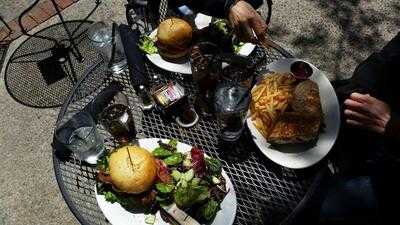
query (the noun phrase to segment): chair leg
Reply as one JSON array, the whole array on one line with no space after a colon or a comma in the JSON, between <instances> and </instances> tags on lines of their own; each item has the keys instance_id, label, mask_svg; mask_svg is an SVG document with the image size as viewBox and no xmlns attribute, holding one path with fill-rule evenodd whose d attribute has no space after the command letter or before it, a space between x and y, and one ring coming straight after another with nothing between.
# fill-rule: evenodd
<instances>
[{"instance_id":1,"label":"chair leg","mask_svg":"<svg viewBox=\"0 0 400 225\"><path fill-rule=\"evenodd\" d=\"M74 56L76 56L76 59L81 62L83 61L83 58L76 44L70 31L67 26L63 17L55 1L56 0L51 0L52 3L54 8L55 8L57 14L60 19L63 26L68 36L69 42L70 42L72 47L72 51L76 51L75 52Z\"/></svg>"}]
</instances>

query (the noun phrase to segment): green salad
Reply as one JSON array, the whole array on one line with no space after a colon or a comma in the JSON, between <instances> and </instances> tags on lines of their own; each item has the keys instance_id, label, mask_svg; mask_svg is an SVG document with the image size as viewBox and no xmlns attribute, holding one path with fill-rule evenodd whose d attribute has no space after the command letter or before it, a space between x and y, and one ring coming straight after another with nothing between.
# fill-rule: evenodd
<instances>
[{"instance_id":1,"label":"green salad","mask_svg":"<svg viewBox=\"0 0 400 225\"><path fill-rule=\"evenodd\" d=\"M213 23L213 24L222 34L226 36L230 36L233 31L228 22L226 19L216 19ZM235 54L238 54L244 43L236 40L232 42L233 50Z\"/></svg>"},{"instance_id":2,"label":"green salad","mask_svg":"<svg viewBox=\"0 0 400 225\"><path fill-rule=\"evenodd\" d=\"M151 152L156 159L157 169L157 178L152 188L148 192L138 195L134 195L116 192L107 182L98 182L98 193L104 195L106 200L112 203L117 202L126 209L139 208L143 209L147 213L155 213L161 207L168 206L175 203L181 209L198 221L203 222L212 221L215 216L220 209L220 205L227 193L226 186L226 182L222 174L222 164L218 159L210 157L206 157L201 149L194 147L188 152L182 153L177 151L177 147L178 141L174 139L166 143L159 141L159 146ZM107 173L108 155L98 162L99 174L101 177L103 173ZM100 176L100 181L103 180Z\"/></svg>"}]
</instances>

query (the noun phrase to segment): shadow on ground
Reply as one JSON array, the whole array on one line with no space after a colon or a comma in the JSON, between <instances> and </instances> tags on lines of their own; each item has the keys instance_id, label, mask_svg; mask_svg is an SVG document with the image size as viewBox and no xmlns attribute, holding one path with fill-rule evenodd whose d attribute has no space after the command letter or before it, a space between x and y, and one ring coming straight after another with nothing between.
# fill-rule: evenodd
<instances>
[{"instance_id":1,"label":"shadow on ground","mask_svg":"<svg viewBox=\"0 0 400 225\"><path fill-rule=\"evenodd\" d=\"M392 13L386 14L370 7L366 7L366 3L359 0L349 0L345 1L335 0L307 0L321 11L327 24L332 24L338 31L339 35L334 35L322 23L313 22L303 25L301 34L292 36L289 40L288 44L296 48L296 57L309 58L314 62L320 62L321 69L326 70L334 76L333 78L350 76L355 66L365 59L371 53L378 50L387 43L382 32L382 27L390 26L400 28L400 3L391 3L390 6ZM280 39L286 36L290 33L286 28L280 26L271 28L270 32L274 39ZM394 36L399 30L392 29L387 31Z\"/></svg>"}]
</instances>

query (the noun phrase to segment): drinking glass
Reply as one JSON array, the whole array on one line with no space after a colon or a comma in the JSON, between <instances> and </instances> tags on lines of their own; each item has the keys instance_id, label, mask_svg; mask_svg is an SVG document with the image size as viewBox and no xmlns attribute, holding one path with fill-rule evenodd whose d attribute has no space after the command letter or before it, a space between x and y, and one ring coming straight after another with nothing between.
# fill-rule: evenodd
<instances>
[{"instance_id":1,"label":"drinking glass","mask_svg":"<svg viewBox=\"0 0 400 225\"><path fill-rule=\"evenodd\" d=\"M242 85L235 83L223 83L217 87L214 98L214 107L216 116L222 127L221 130L221 140L229 142L233 142L239 139L243 131L247 112L249 106L250 100L249 89Z\"/></svg>"},{"instance_id":2,"label":"drinking glass","mask_svg":"<svg viewBox=\"0 0 400 225\"><path fill-rule=\"evenodd\" d=\"M203 116L209 116L213 111L212 101L215 89L220 77L222 67L222 63L216 55L218 54L218 47L211 43L207 42L200 42L191 49L190 59L192 74L193 79L197 86L198 92L195 102L196 109L198 109Z\"/></svg>"},{"instance_id":3,"label":"drinking glass","mask_svg":"<svg viewBox=\"0 0 400 225\"><path fill-rule=\"evenodd\" d=\"M87 36L91 43L107 62L109 62L109 69L115 73L119 73L123 71L127 66L127 61L126 57L117 25L114 22L112 26L110 26L101 21L95 23L90 26L87 32Z\"/></svg>"},{"instance_id":4,"label":"drinking glass","mask_svg":"<svg viewBox=\"0 0 400 225\"><path fill-rule=\"evenodd\" d=\"M70 120L58 127L56 131L56 139L65 147L73 152L79 160L84 161L90 164L96 164L98 159L104 152L104 141L102 137L98 132L96 128L96 124L90 114L86 112L79 112L73 116Z\"/></svg>"},{"instance_id":5,"label":"drinking glass","mask_svg":"<svg viewBox=\"0 0 400 225\"><path fill-rule=\"evenodd\" d=\"M100 115L100 122L111 135L115 138L118 143L122 144L126 144L135 139L136 135L136 131L133 116L129 107L128 100L127 96L120 92L116 94L113 100L113 103L105 108Z\"/></svg>"}]
</instances>

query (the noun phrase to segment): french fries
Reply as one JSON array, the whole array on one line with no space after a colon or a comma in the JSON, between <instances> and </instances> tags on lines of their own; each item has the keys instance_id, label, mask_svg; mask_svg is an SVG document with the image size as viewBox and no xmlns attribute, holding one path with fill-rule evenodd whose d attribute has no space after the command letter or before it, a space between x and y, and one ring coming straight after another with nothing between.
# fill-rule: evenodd
<instances>
[{"instance_id":1,"label":"french fries","mask_svg":"<svg viewBox=\"0 0 400 225\"><path fill-rule=\"evenodd\" d=\"M274 126L277 120L285 111L288 106L290 101L293 96L293 88L294 90L296 79L289 74L284 74L274 73L265 77L251 92L252 98L250 105L251 118L255 126L260 133L267 139Z\"/></svg>"}]
</instances>

